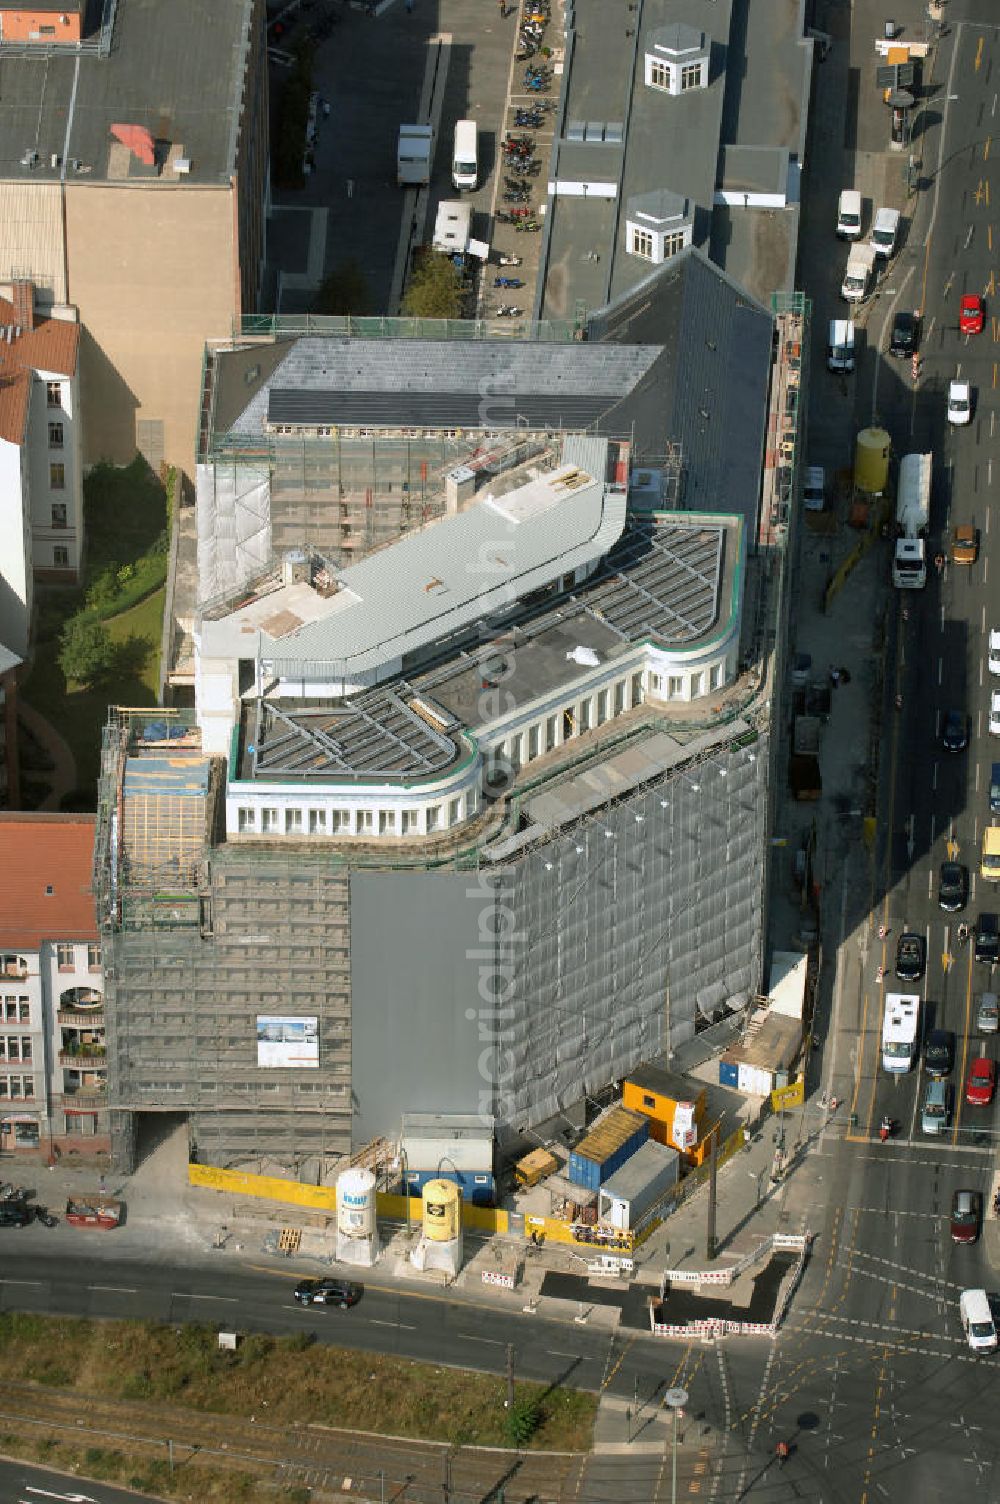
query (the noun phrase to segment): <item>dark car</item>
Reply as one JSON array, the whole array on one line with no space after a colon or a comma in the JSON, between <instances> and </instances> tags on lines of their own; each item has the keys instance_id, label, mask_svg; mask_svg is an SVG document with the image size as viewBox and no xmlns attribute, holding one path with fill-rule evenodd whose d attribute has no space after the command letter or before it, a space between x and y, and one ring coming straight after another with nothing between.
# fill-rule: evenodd
<instances>
[{"instance_id":1,"label":"dark car","mask_svg":"<svg viewBox=\"0 0 1000 1504\"><path fill-rule=\"evenodd\" d=\"M898 310L894 317L889 348L890 354L900 357L910 356L915 352L917 343L917 319L914 313L906 310Z\"/></svg>"},{"instance_id":2,"label":"dark car","mask_svg":"<svg viewBox=\"0 0 1000 1504\"><path fill-rule=\"evenodd\" d=\"M959 1243L974 1243L978 1238L980 1229L982 1205L981 1193L975 1190L959 1189L953 1193L951 1206L950 1223L952 1241Z\"/></svg>"},{"instance_id":3,"label":"dark car","mask_svg":"<svg viewBox=\"0 0 1000 1504\"><path fill-rule=\"evenodd\" d=\"M306 1306L311 1305L334 1306L346 1309L358 1303L363 1293L363 1286L347 1280L332 1278L303 1280L294 1288L294 1299L300 1304Z\"/></svg>"},{"instance_id":4,"label":"dark car","mask_svg":"<svg viewBox=\"0 0 1000 1504\"><path fill-rule=\"evenodd\" d=\"M953 1031L936 1028L928 1033L924 1047L924 1065L926 1073L932 1079L943 1078L950 1074L954 1063L955 1037Z\"/></svg>"},{"instance_id":5,"label":"dark car","mask_svg":"<svg viewBox=\"0 0 1000 1504\"><path fill-rule=\"evenodd\" d=\"M15 1201L2 1201L0 1205L0 1226L11 1226L22 1227L28 1225L32 1219L32 1213L29 1207L23 1203Z\"/></svg>"},{"instance_id":6,"label":"dark car","mask_svg":"<svg viewBox=\"0 0 1000 1504\"><path fill-rule=\"evenodd\" d=\"M968 868L958 862L946 861L940 864L938 902L941 909L950 913L958 912L964 909L968 900L969 882Z\"/></svg>"},{"instance_id":7,"label":"dark car","mask_svg":"<svg viewBox=\"0 0 1000 1504\"><path fill-rule=\"evenodd\" d=\"M896 976L901 980L907 982L918 982L924 975L926 963L926 943L924 937L913 932L903 932L897 944L895 969Z\"/></svg>"},{"instance_id":8,"label":"dark car","mask_svg":"<svg viewBox=\"0 0 1000 1504\"><path fill-rule=\"evenodd\" d=\"M968 723L967 716L962 712L951 710L946 713L944 719L942 727L942 743L945 750L956 753L965 750L968 740Z\"/></svg>"},{"instance_id":9,"label":"dark car","mask_svg":"<svg viewBox=\"0 0 1000 1504\"><path fill-rule=\"evenodd\" d=\"M995 913L980 913L976 924L975 945L975 961L993 966L1000 960L1000 921Z\"/></svg>"}]
</instances>

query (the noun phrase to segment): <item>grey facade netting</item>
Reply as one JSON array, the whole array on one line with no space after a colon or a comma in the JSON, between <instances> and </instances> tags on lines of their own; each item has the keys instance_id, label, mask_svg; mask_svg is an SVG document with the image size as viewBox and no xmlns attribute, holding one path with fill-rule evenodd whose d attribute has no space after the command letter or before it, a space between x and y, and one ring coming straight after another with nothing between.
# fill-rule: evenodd
<instances>
[{"instance_id":1,"label":"grey facade netting","mask_svg":"<svg viewBox=\"0 0 1000 1504\"><path fill-rule=\"evenodd\" d=\"M560 836L496 875L498 967L507 969L506 984L497 988L497 1118L510 1129L529 1126L597 1091L638 1064L683 1043L722 1008L739 1009L759 990L766 809L767 738L759 738L751 748L723 748L687 771L677 772Z\"/></svg>"}]
</instances>

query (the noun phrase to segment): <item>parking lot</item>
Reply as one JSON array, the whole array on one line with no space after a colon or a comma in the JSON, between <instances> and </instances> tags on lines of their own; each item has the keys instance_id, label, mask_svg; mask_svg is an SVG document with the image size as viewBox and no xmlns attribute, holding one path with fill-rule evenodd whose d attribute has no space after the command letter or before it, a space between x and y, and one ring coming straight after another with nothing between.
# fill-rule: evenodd
<instances>
[{"instance_id":1,"label":"parking lot","mask_svg":"<svg viewBox=\"0 0 1000 1504\"><path fill-rule=\"evenodd\" d=\"M394 271L411 244L430 240L438 202L456 196L449 173L455 121L471 117L479 126L480 186L465 198L473 205L472 237L489 241L498 186L497 166L511 92L519 90L518 104L558 95L558 78L546 95L524 95L524 63L513 63L520 8L502 17L493 0L414 0L411 12L403 0L383 0L374 14L339 0L318 0L293 23L283 45L294 45L295 26L312 26L318 17L337 16L329 36L315 48L312 86L331 107L319 115L313 169L302 190L276 192L269 224L269 275L263 303L285 314L308 312L323 277L345 261L357 260L368 284L371 312L394 312ZM431 182L426 196L404 192L396 183L397 126L420 119L421 101L440 110ZM495 250L523 255L526 270L515 273L529 284L516 298L530 312L539 234L516 233L511 226L497 225ZM496 300L511 302L511 294L498 294L492 286L499 265L483 276L479 312L491 312ZM543 163L535 206L543 202L548 154L542 143L552 135L551 123L547 132L536 132ZM448 66L438 87L429 75L428 58L443 52ZM281 64L271 63L272 95L279 91L285 73ZM561 36L561 25L554 11L550 42ZM416 227L402 219L416 208L420 222Z\"/></svg>"}]
</instances>

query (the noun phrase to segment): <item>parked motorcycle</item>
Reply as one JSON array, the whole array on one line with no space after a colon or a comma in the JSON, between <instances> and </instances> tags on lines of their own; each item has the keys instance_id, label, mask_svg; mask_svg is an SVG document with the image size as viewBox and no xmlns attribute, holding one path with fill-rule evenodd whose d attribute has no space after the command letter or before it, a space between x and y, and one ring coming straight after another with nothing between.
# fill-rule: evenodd
<instances>
[{"instance_id":1,"label":"parked motorcycle","mask_svg":"<svg viewBox=\"0 0 1000 1504\"><path fill-rule=\"evenodd\" d=\"M494 312L494 316L498 318L508 318L519 317L523 311L515 305L498 305Z\"/></svg>"},{"instance_id":2,"label":"parked motorcycle","mask_svg":"<svg viewBox=\"0 0 1000 1504\"><path fill-rule=\"evenodd\" d=\"M522 265L523 258L519 255L513 254L501 254L498 259L500 266L518 266Z\"/></svg>"},{"instance_id":3,"label":"parked motorcycle","mask_svg":"<svg viewBox=\"0 0 1000 1504\"><path fill-rule=\"evenodd\" d=\"M524 280L516 277L498 276L494 278L494 288L517 289L525 286Z\"/></svg>"}]
</instances>

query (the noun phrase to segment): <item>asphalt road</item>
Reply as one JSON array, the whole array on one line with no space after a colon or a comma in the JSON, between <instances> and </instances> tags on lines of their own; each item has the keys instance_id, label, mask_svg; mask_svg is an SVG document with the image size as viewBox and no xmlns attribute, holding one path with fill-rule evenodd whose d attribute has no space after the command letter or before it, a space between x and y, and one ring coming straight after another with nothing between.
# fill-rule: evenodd
<instances>
[{"instance_id":1,"label":"asphalt road","mask_svg":"<svg viewBox=\"0 0 1000 1504\"><path fill-rule=\"evenodd\" d=\"M814 360L810 458L843 464L857 430L876 420L889 430L896 456L929 448L935 455L930 555L945 547L952 523L973 520L980 533L980 555L974 566L951 565L922 592L894 592L886 579L887 671L881 718L881 777L874 887L867 855L858 850L824 908L826 958L838 951L827 1026L841 1053L842 1072L835 1081L847 1107L793 1178L785 1204L791 1227L807 1224L818 1236L788 1320L773 1347L729 1341L702 1361L689 1389L730 1438L718 1485L721 1498L857 1501L1000 1497L1000 1451L993 1406L997 1357L970 1353L961 1332L957 1303L963 1287L998 1287L981 1246L953 1245L947 1217L955 1188L990 1189L999 1123L997 1105L969 1107L962 1092L971 1057L998 1047L974 1031L974 1000L991 978L956 941L956 921L1000 906L1000 897L978 880L978 850L988 811L988 768L1000 748L986 727L991 680L985 666L986 633L1000 622L1000 495L992 492L1000 299L994 321L992 131L1000 128L1000 28L969 23L962 17L999 18L994 7L949 4L949 30L937 56L916 146L924 187L905 207L906 241L867 312L865 349L852 383L838 385ZM920 1109L927 1083L922 1065L894 1080L879 1067L882 1008L886 990L921 992L923 1026L955 1031L954 1115L946 1133L933 1138L921 1132ZM814 239L803 255L818 350L827 318L843 313L836 292L843 256L823 256L817 225L832 225L841 161L825 183L814 153L812 186L803 209ZM922 375L886 353L894 307L923 308ZM938 865L949 856L968 865L973 885L966 915L948 916L937 907ZM928 969L918 988L892 978L895 944L904 927L926 936ZM973 382L975 403L973 423L959 430L945 422L947 381L960 374ZM865 60L883 11L864 0L855 7L852 62ZM988 326L975 338L958 332L958 301L964 290L985 295ZM941 719L952 708L971 718L968 751L951 755L940 746ZM889 1146L877 1142L883 1112L900 1122L900 1132ZM778 1439L790 1440L794 1453L783 1469L771 1459ZM869 123L856 135L871 150L885 151ZM919 27L897 14L911 36ZM872 85L864 62L860 88Z\"/></svg>"},{"instance_id":2,"label":"asphalt road","mask_svg":"<svg viewBox=\"0 0 1000 1504\"><path fill-rule=\"evenodd\" d=\"M133 1504L138 1496L133 1492L114 1488L102 1483L84 1481L74 1476L15 1462L0 1461L0 1498L7 1504Z\"/></svg>"}]
</instances>

